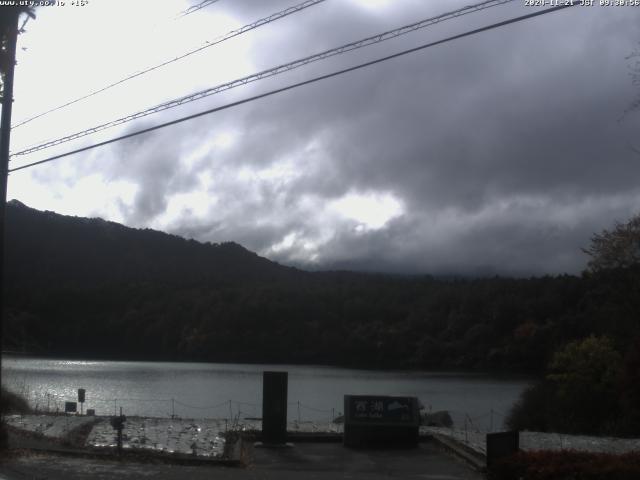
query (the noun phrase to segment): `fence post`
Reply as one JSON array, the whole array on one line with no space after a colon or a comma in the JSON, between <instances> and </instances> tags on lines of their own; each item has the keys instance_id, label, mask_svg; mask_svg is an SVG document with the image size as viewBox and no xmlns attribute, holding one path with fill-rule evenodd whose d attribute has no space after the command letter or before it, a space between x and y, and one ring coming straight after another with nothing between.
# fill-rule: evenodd
<instances>
[{"instance_id":1,"label":"fence post","mask_svg":"<svg viewBox=\"0 0 640 480\"><path fill-rule=\"evenodd\" d=\"M465 438L465 443L468 443L468 439L467 424L467 415L465 414L464 424Z\"/></svg>"},{"instance_id":2,"label":"fence post","mask_svg":"<svg viewBox=\"0 0 640 480\"><path fill-rule=\"evenodd\" d=\"M493 432L493 409L491 409L490 412L490 432Z\"/></svg>"},{"instance_id":3,"label":"fence post","mask_svg":"<svg viewBox=\"0 0 640 480\"><path fill-rule=\"evenodd\" d=\"M300 401L298 401L297 404L298 419L298 423L302 422L301 421L300 405Z\"/></svg>"}]
</instances>

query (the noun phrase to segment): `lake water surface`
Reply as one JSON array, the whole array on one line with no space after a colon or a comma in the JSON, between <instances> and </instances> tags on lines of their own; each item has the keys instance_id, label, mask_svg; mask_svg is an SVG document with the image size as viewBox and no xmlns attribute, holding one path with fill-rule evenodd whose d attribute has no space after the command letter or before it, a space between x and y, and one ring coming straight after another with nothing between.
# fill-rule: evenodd
<instances>
[{"instance_id":1,"label":"lake water surface","mask_svg":"<svg viewBox=\"0 0 640 480\"><path fill-rule=\"evenodd\" d=\"M528 378L471 373L364 370L317 366L190 363L69 360L3 356L3 383L28 397L32 405L40 410L64 410L64 401L76 401L78 388L87 389L84 409L91 408L99 415L112 415L122 407L125 414L161 417L173 415L195 418L261 417L262 371L287 371L289 375L288 394L288 420L325 422L342 413L344 394L370 394L416 396L427 409L450 411L458 427L466 420L468 425L484 430L501 427L503 418L528 382Z\"/></svg>"}]
</instances>

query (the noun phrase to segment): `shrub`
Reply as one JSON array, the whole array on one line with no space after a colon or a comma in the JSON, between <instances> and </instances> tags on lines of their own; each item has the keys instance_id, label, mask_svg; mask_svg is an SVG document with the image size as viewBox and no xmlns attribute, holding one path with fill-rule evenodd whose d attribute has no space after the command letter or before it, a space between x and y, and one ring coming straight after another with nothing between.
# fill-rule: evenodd
<instances>
[{"instance_id":1,"label":"shrub","mask_svg":"<svg viewBox=\"0 0 640 480\"><path fill-rule=\"evenodd\" d=\"M545 379L525 390L511 410L505 422L509 429L517 430L552 431L581 434L617 434L621 432L625 413L620 408L620 374L623 366L622 359L611 340L606 337L591 336L582 340L569 343L555 354L549 368L550 372ZM628 405L633 405L638 393L632 388L628 388L629 396ZM628 383L633 386L635 377L628 375Z\"/></svg>"},{"instance_id":2,"label":"shrub","mask_svg":"<svg viewBox=\"0 0 640 480\"><path fill-rule=\"evenodd\" d=\"M640 337L637 337L631 345L625 357L623 367L620 376L620 401L621 405L623 422L620 426L621 433L625 435L636 436L640 436Z\"/></svg>"},{"instance_id":3,"label":"shrub","mask_svg":"<svg viewBox=\"0 0 640 480\"><path fill-rule=\"evenodd\" d=\"M537 451L533 452L520 452L513 456L496 461L488 476L492 480L511 480L516 479L531 480L637 480L640 476L640 452L635 452L618 455L612 454L566 451Z\"/></svg>"},{"instance_id":4,"label":"shrub","mask_svg":"<svg viewBox=\"0 0 640 480\"><path fill-rule=\"evenodd\" d=\"M622 359L610 338L591 336L585 339L569 343L554 355L550 368L551 372L547 378L554 383L556 392L555 401L561 414L555 420L556 426L559 430L571 433L582 433L593 434L612 433L612 428L619 416L618 402L617 381L622 365Z\"/></svg>"},{"instance_id":5,"label":"shrub","mask_svg":"<svg viewBox=\"0 0 640 480\"><path fill-rule=\"evenodd\" d=\"M507 428L511 430L548 431L553 428L552 416L550 412L553 410L554 394L555 396L554 385L547 381L543 380L529 387L523 391L519 399L512 407L505 421Z\"/></svg>"},{"instance_id":6,"label":"shrub","mask_svg":"<svg viewBox=\"0 0 640 480\"><path fill-rule=\"evenodd\" d=\"M23 414L30 413L31 409L27 400L23 397L7 389L3 386L1 389L0 398L0 411L4 414L14 413L15 414Z\"/></svg>"}]
</instances>

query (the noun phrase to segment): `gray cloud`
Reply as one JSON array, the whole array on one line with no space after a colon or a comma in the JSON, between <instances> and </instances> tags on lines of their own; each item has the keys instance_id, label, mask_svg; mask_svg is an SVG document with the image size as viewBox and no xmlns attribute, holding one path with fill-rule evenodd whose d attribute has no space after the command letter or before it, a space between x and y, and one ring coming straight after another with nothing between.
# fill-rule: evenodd
<instances>
[{"instance_id":1,"label":"gray cloud","mask_svg":"<svg viewBox=\"0 0 640 480\"><path fill-rule=\"evenodd\" d=\"M164 215L174 195L200 189L208 198L204 214L188 209L165 225L169 231L205 241L234 240L277 261L315 268L344 268L398 272L539 274L581 271L586 261L580 250L592 234L640 210L640 156L628 147L640 127L637 111L618 121L637 93L628 79L626 58L640 39L640 9L577 8L445 45L256 102L118 145L103 155L112 158L105 172L110 179L126 179L138 185L133 204L120 204L127 223L142 226ZM257 32L250 55L260 69L433 14L454 3L410 1L381 15L369 14L348 2L329 2ZM494 12L484 12L365 51L350 54L222 96L218 104L421 43L498 18ZM335 214L330 205L347 194L390 195L401 203L404 211L379 228L358 228L359 221ZM289 5L285 0L265 2L229 2L216 5L246 22ZM230 147L208 146L191 162L185 159L223 131L232 131L235 139ZM511 5L501 16L529 12ZM194 104L189 111L205 108Z\"/></svg>"}]
</instances>

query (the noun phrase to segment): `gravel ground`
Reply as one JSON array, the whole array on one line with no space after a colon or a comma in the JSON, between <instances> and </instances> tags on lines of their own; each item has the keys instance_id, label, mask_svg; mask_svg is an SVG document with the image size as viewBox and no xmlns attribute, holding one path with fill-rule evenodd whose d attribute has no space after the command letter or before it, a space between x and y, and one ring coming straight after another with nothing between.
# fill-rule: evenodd
<instances>
[{"instance_id":1,"label":"gravel ground","mask_svg":"<svg viewBox=\"0 0 640 480\"><path fill-rule=\"evenodd\" d=\"M8 425L24 430L41 434L50 438L64 438L71 431L83 425L91 423L96 419L94 417L82 416L30 415L9 415L5 418Z\"/></svg>"},{"instance_id":2,"label":"gravel ground","mask_svg":"<svg viewBox=\"0 0 640 480\"><path fill-rule=\"evenodd\" d=\"M138 449L177 453L194 454L205 457L221 457L225 446L224 433L230 428L244 431L251 430L260 430L261 420L241 420L232 425L225 419L202 419L127 417L123 431L123 449ZM21 430L38 433L47 438L65 440L71 431L83 425L98 421L87 437L86 446L98 448L111 448L116 446L116 433L110 424L109 417L100 417L52 415L13 415L6 418L8 424ZM312 433L321 432L338 433L342 432L342 425L330 423L302 422L293 421L288 426L288 431Z\"/></svg>"},{"instance_id":3,"label":"gravel ground","mask_svg":"<svg viewBox=\"0 0 640 480\"><path fill-rule=\"evenodd\" d=\"M123 433L123 448L137 448L190 454L195 453L201 456L214 457L222 455L224 447L224 433L230 426L226 419L183 419L128 417ZM584 451L614 453L623 453L631 451L640 451L640 439L627 439L608 437L596 437L534 432L520 432L520 447L525 450L557 450L568 449ZM95 417L79 416L30 415L14 415L7 417L7 424L27 431L40 433L46 437L63 439L70 431L95 420ZM486 433L482 432L430 427L420 427L421 434L435 433L446 436L467 445L476 451L484 454ZM100 417L101 421L94 426L87 440L87 446L100 447L114 447L116 442L115 433L109 422L107 417ZM317 432L340 433L344 430L341 424L311 422L292 422L287 426L290 432ZM233 428L240 430L259 430L262 424L259 420L239 421Z\"/></svg>"},{"instance_id":4,"label":"gravel ground","mask_svg":"<svg viewBox=\"0 0 640 480\"><path fill-rule=\"evenodd\" d=\"M8 425L26 431L40 434L47 438L60 440L67 439L69 434L78 429L84 425L89 425L95 422L95 417L63 415L8 415L4 418Z\"/></svg>"},{"instance_id":5,"label":"gravel ground","mask_svg":"<svg viewBox=\"0 0 640 480\"><path fill-rule=\"evenodd\" d=\"M220 420L200 420L172 419L134 417L127 419L123 433L123 448L132 448L145 449L175 453L183 453L209 457L218 457L223 454L225 442L224 438L225 422ZM116 447L116 436L114 430L108 421L104 421L94 426L87 440L87 445L95 447Z\"/></svg>"}]
</instances>

